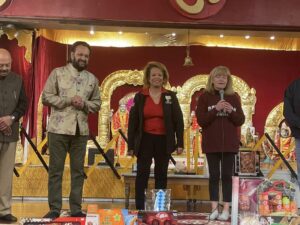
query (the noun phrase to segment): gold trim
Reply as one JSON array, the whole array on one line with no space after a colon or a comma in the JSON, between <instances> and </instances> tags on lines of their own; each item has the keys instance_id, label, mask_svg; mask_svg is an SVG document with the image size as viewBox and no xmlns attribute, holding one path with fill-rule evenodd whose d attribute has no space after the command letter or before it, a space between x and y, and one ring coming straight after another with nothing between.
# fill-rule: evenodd
<instances>
[{"instance_id":1,"label":"gold trim","mask_svg":"<svg viewBox=\"0 0 300 225\"><path fill-rule=\"evenodd\" d=\"M241 98L241 102L242 106L245 116L245 122L242 128L242 134L246 133L246 128L253 126L252 121L252 116L255 112L256 96L256 92L254 88L250 88L246 82L240 78L232 74L233 82L233 86L234 90L238 93ZM189 79L183 84L182 88L179 87L177 88L179 101L183 112L185 128L189 125L188 120L190 116L190 106L192 97L195 92L200 90L201 88L205 88L207 83L208 75L201 74L193 77Z\"/></svg>"},{"instance_id":2,"label":"gold trim","mask_svg":"<svg viewBox=\"0 0 300 225\"><path fill-rule=\"evenodd\" d=\"M25 52L25 58L30 64L32 57L32 41L33 31L27 30L21 30L9 29L11 30L4 29L2 35L0 35L0 37L4 34L6 34L9 40L17 39L18 46L21 47L25 47L26 51Z\"/></svg>"},{"instance_id":3,"label":"gold trim","mask_svg":"<svg viewBox=\"0 0 300 225\"><path fill-rule=\"evenodd\" d=\"M265 123L264 132L269 134L271 138L275 136L276 129L277 129L280 122L284 119L283 112L283 102L281 102L281 103L274 107L268 115Z\"/></svg>"}]
</instances>

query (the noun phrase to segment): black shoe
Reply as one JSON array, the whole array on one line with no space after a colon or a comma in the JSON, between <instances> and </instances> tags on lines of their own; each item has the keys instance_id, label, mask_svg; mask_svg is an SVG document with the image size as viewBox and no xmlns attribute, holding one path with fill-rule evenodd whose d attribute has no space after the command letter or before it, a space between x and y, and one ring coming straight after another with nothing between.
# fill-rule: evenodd
<instances>
[{"instance_id":1,"label":"black shoe","mask_svg":"<svg viewBox=\"0 0 300 225\"><path fill-rule=\"evenodd\" d=\"M42 218L47 218L54 219L58 218L60 215L57 211L50 211Z\"/></svg>"},{"instance_id":2,"label":"black shoe","mask_svg":"<svg viewBox=\"0 0 300 225\"><path fill-rule=\"evenodd\" d=\"M71 217L86 217L86 214L80 211L81 212L79 212L72 214L71 213Z\"/></svg>"},{"instance_id":3,"label":"black shoe","mask_svg":"<svg viewBox=\"0 0 300 225\"><path fill-rule=\"evenodd\" d=\"M0 220L10 222L17 222L17 218L11 214L7 214L7 215L2 216L1 215Z\"/></svg>"}]
</instances>

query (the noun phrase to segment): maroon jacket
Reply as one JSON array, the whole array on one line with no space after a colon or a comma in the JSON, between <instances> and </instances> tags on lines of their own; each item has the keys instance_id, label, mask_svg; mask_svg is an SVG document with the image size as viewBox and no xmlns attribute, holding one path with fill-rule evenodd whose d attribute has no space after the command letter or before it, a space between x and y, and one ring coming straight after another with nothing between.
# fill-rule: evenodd
<instances>
[{"instance_id":1,"label":"maroon jacket","mask_svg":"<svg viewBox=\"0 0 300 225\"><path fill-rule=\"evenodd\" d=\"M204 153L225 152L238 152L239 148L240 136L240 132L239 127L245 122L245 117L241 107L240 99L238 94L236 93L232 95L225 95L224 99L232 105L234 109L230 114L222 112L218 112L215 108L215 106L218 102L220 100L220 96L218 92L213 94L205 92L199 97L196 111L196 115L198 123L202 128L202 148Z\"/></svg>"}]
</instances>

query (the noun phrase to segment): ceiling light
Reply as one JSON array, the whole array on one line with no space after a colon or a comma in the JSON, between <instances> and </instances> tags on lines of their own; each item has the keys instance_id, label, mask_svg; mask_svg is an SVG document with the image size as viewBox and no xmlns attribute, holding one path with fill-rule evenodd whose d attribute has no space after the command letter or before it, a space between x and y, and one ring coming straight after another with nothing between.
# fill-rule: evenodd
<instances>
[{"instance_id":1,"label":"ceiling light","mask_svg":"<svg viewBox=\"0 0 300 225\"><path fill-rule=\"evenodd\" d=\"M275 36L274 35L270 37L271 40L275 40Z\"/></svg>"},{"instance_id":2,"label":"ceiling light","mask_svg":"<svg viewBox=\"0 0 300 225\"><path fill-rule=\"evenodd\" d=\"M121 35L124 33L121 31L119 31L118 34Z\"/></svg>"},{"instance_id":3,"label":"ceiling light","mask_svg":"<svg viewBox=\"0 0 300 225\"><path fill-rule=\"evenodd\" d=\"M90 31L91 36L92 35L96 34L95 33L95 32L92 28Z\"/></svg>"},{"instance_id":4,"label":"ceiling light","mask_svg":"<svg viewBox=\"0 0 300 225\"><path fill-rule=\"evenodd\" d=\"M176 33L173 32L172 35L174 38L176 35Z\"/></svg>"},{"instance_id":5,"label":"ceiling light","mask_svg":"<svg viewBox=\"0 0 300 225\"><path fill-rule=\"evenodd\" d=\"M246 35L245 38L246 39L250 39L250 35Z\"/></svg>"},{"instance_id":6,"label":"ceiling light","mask_svg":"<svg viewBox=\"0 0 300 225\"><path fill-rule=\"evenodd\" d=\"M220 34L219 37L222 38L225 36L222 34Z\"/></svg>"}]
</instances>

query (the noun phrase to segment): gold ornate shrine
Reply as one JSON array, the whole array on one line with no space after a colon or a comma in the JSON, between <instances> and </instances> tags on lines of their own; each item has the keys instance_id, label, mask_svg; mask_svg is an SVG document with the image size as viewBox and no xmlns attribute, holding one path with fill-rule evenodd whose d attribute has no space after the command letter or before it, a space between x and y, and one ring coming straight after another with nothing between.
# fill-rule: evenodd
<instances>
[{"instance_id":1,"label":"gold ornate shrine","mask_svg":"<svg viewBox=\"0 0 300 225\"><path fill-rule=\"evenodd\" d=\"M113 92L116 88L127 84L136 86L140 85L141 87L143 84L143 72L137 70L131 71L133 70L121 70L110 74L105 78L100 87L100 91L102 103L100 113L99 111L98 136L97 138L102 148L109 142L109 132L110 132L109 128L111 108L110 109L111 103L111 97ZM168 83L166 87L168 89L170 89L170 84Z\"/></svg>"},{"instance_id":2,"label":"gold ornate shrine","mask_svg":"<svg viewBox=\"0 0 300 225\"><path fill-rule=\"evenodd\" d=\"M100 91L102 103L100 113L99 111L98 130L98 135L97 139L103 149L109 141L111 106L111 97L114 90L119 87L127 84L137 86L143 86L143 72L136 70L121 70L112 73L105 78L100 87ZM189 79L181 86L171 88L169 82L166 87L166 88L177 92L177 95L183 112L185 128L187 128L190 115L190 105L193 94L206 86L208 75L200 74ZM241 98L242 107L244 111L246 118L244 125L242 127L242 134L246 133L246 128L252 126L252 115L255 113L256 93L255 89L249 87L249 86L245 81L238 77L233 75L233 84L234 88ZM43 108L40 97L38 105L37 132L37 145L42 141L42 111Z\"/></svg>"},{"instance_id":3,"label":"gold ornate shrine","mask_svg":"<svg viewBox=\"0 0 300 225\"><path fill-rule=\"evenodd\" d=\"M280 103L272 109L270 113L268 114L265 125L264 130L264 132L269 134L272 137L276 136L275 135L276 129L277 129L280 122L284 119L283 112L283 103Z\"/></svg>"},{"instance_id":4,"label":"gold ornate shrine","mask_svg":"<svg viewBox=\"0 0 300 225\"><path fill-rule=\"evenodd\" d=\"M184 122L186 128L188 125L188 120L190 113L190 106L192 97L195 92L200 90L201 88L205 88L207 83L208 75L203 74L197 75L189 79L184 83L182 87L177 87L177 95L183 112L184 118ZM252 116L255 112L256 96L255 97L256 92L255 89L249 87L249 86L245 81L240 78L236 76L232 75L233 80L233 84L234 90L238 93L241 98L241 102L243 110L245 114L246 119L244 124L242 127L242 134L246 133L246 128L252 126Z\"/></svg>"},{"instance_id":5,"label":"gold ornate shrine","mask_svg":"<svg viewBox=\"0 0 300 225\"><path fill-rule=\"evenodd\" d=\"M114 91L123 85L143 86L143 72L135 70L120 70L108 75L101 84L100 89L102 104L99 114L98 131L98 136L96 137L104 151L110 148L113 141L109 140L110 134L111 108L111 98ZM123 198L123 182L117 181L109 169L105 172L109 175L109 179L103 177L102 168L97 167L100 158L95 160L94 165L86 168L86 173L88 177L86 182L86 186L93 186L92 190L97 190L97 193L92 193L87 188L84 192L84 197ZM196 75L189 79L181 86L173 87L168 83L166 88L176 92L183 112L185 128L189 128L189 120L191 113L191 108L190 106L193 95L202 88L206 86L208 75L204 74ZM31 164L40 164L37 160L33 160L37 157L31 150L28 158L27 163L18 169L21 174L21 178L15 179L16 184L14 187L14 195L33 196L46 196L45 189L37 190L34 194L30 192L20 193L18 188L20 184L29 188L31 180L27 177L33 173L37 183L41 183L43 187L47 184L47 179L45 179L44 170L42 167L32 167ZM247 127L252 126L252 116L254 113L256 98L254 89L249 87L247 83L238 77L233 76L233 84L234 88L240 96L243 109L246 116L246 121L243 126L242 133ZM40 97L38 105L37 132L37 142L39 151L41 151L43 145L47 139L42 140L42 120L43 108ZM122 167L117 170L121 173L131 171L131 165L134 161L129 157L126 156L118 159ZM115 184L116 190L106 195L103 193L103 184L107 187ZM176 194L174 198L179 199L185 198L182 194L182 187L173 187ZM134 93L131 92L124 95L121 100L132 98ZM106 180L107 184L96 182L94 180ZM64 176L64 182L69 182L69 175ZM64 195L67 196L68 184L64 190ZM88 147L91 147L92 143L88 142ZM46 156L44 160L48 161ZM187 137L185 140L189 140ZM68 163L67 160L66 169Z\"/></svg>"}]
</instances>

